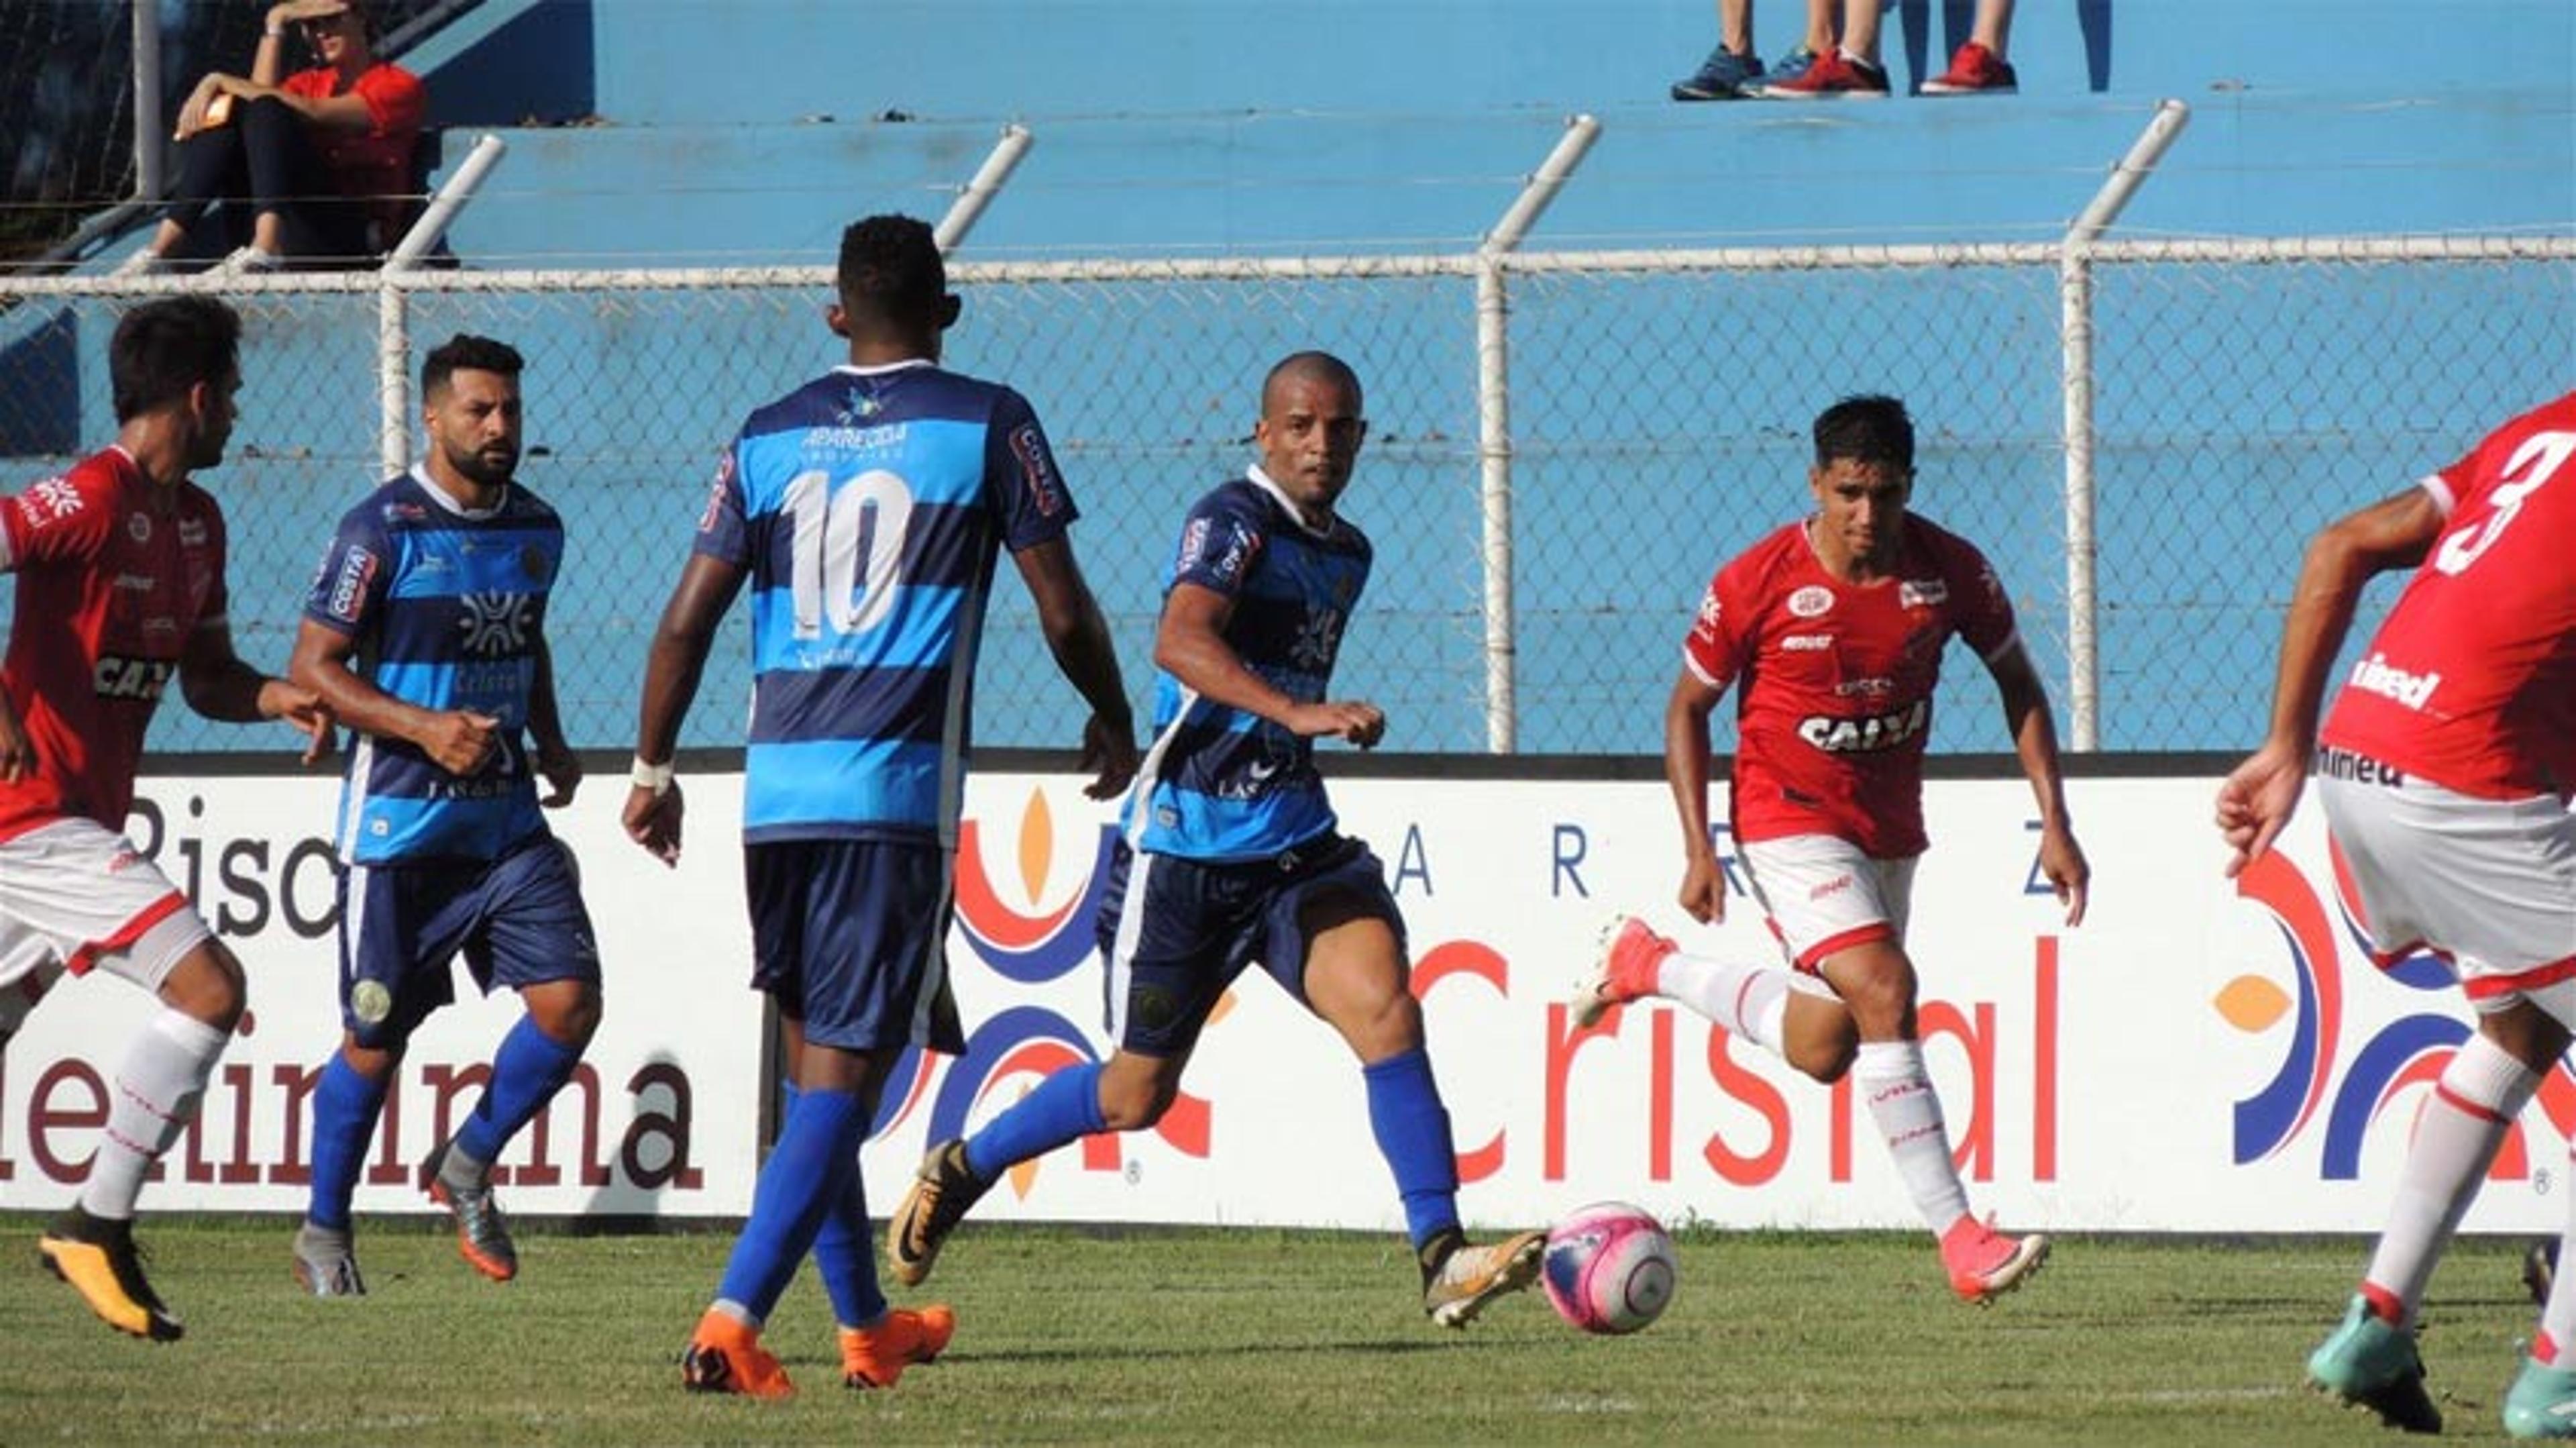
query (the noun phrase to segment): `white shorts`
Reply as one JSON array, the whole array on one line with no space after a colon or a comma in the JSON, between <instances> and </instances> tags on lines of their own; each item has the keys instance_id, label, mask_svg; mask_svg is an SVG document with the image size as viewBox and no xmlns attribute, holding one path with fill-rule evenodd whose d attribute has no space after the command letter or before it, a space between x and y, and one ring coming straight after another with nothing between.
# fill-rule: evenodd
<instances>
[{"instance_id":1,"label":"white shorts","mask_svg":"<svg viewBox=\"0 0 2576 1448\"><path fill-rule=\"evenodd\" d=\"M1824 958L1846 948L1883 940L1902 942L1910 907L1911 886L1918 857L1874 859L1849 842L1834 836L1802 835L1738 844L1750 889L1794 966L1813 973Z\"/></svg>"},{"instance_id":2,"label":"white shorts","mask_svg":"<svg viewBox=\"0 0 2576 1448\"><path fill-rule=\"evenodd\" d=\"M2383 769L2345 778L2321 770L2314 783L2329 822L2336 890L2384 964L2422 947L2449 961L2468 995L2483 1010L2498 1010L2522 995L2576 1028L2576 815L2552 795L2500 802L2473 797Z\"/></svg>"},{"instance_id":3,"label":"white shorts","mask_svg":"<svg viewBox=\"0 0 2576 1448\"><path fill-rule=\"evenodd\" d=\"M65 972L78 976L98 967L156 994L176 962L212 934L185 897L122 836L87 818L58 820L0 842L0 1035L14 1030L51 982Z\"/></svg>"}]
</instances>

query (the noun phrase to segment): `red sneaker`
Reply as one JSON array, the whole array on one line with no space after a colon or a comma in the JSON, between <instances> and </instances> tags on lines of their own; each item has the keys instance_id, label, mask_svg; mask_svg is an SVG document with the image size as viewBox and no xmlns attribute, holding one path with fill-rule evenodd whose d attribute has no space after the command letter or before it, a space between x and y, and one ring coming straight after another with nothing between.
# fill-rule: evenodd
<instances>
[{"instance_id":1,"label":"red sneaker","mask_svg":"<svg viewBox=\"0 0 2576 1448\"><path fill-rule=\"evenodd\" d=\"M1924 95L2011 94L2017 93L2017 75L2013 68L1982 44L1971 41L1960 46L1944 75L1923 83L1921 90Z\"/></svg>"},{"instance_id":2,"label":"red sneaker","mask_svg":"<svg viewBox=\"0 0 2576 1448\"><path fill-rule=\"evenodd\" d=\"M1657 933L1636 916L1615 916L1601 929L1599 951L1591 972L1578 986L1568 1005L1574 1026L1588 1029L1614 1006L1658 993L1658 972L1663 961L1677 950L1675 942Z\"/></svg>"},{"instance_id":3,"label":"red sneaker","mask_svg":"<svg viewBox=\"0 0 2576 1448\"><path fill-rule=\"evenodd\" d=\"M1764 99L1885 99L1889 93L1888 77L1883 68L1845 56L1837 47L1817 56L1812 64L1796 78L1757 87L1749 93Z\"/></svg>"},{"instance_id":4,"label":"red sneaker","mask_svg":"<svg viewBox=\"0 0 2576 1448\"><path fill-rule=\"evenodd\" d=\"M682 1359L683 1383L690 1391L732 1393L763 1399L785 1399L795 1392L778 1359L760 1345L758 1332L731 1317L711 1308L702 1318Z\"/></svg>"},{"instance_id":5,"label":"red sneaker","mask_svg":"<svg viewBox=\"0 0 2576 1448\"><path fill-rule=\"evenodd\" d=\"M954 1312L945 1305L934 1305L917 1310L891 1309L881 1324L871 1329L842 1329L839 1334L845 1386L855 1389L892 1388L906 1367L933 1362L951 1341L955 1326Z\"/></svg>"},{"instance_id":6,"label":"red sneaker","mask_svg":"<svg viewBox=\"0 0 2576 1448\"><path fill-rule=\"evenodd\" d=\"M1994 1231L1991 1218L1983 1221L1964 1214L1940 1238L1940 1253L1954 1291L1964 1300L1981 1306L2018 1286L2044 1263L2051 1247L2048 1238L2037 1233L2017 1239Z\"/></svg>"}]
</instances>

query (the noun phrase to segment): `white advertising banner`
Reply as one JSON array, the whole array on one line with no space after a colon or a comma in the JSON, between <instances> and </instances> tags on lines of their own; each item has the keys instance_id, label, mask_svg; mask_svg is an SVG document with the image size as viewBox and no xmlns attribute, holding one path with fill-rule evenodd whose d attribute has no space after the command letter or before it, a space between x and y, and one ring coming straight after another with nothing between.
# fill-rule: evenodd
<instances>
[{"instance_id":1,"label":"white advertising banner","mask_svg":"<svg viewBox=\"0 0 2576 1448\"><path fill-rule=\"evenodd\" d=\"M2469 1025L2466 1007L2430 957L2375 969L2334 898L2318 813L2306 810L2271 859L2236 883L2221 879L2208 779L2078 779L2069 795L2096 877L2090 918L2073 930L2034 870L2029 791L2020 780L1933 781L1909 945L1922 980L1921 1032L1973 1202L2011 1226L2196 1231L2375 1230L2417 1108ZM1364 780L1334 785L1345 829L1371 841L1405 910L1435 1066L1451 1113L1470 1223L1533 1223L1595 1198L1629 1198L1670 1219L1738 1226L1914 1226L1911 1208L1849 1083L1827 1088L1670 1002L1638 1003L1576 1033L1562 1004L1609 912L1637 909L1696 952L1771 962L1777 949L1747 898L1716 928L1693 926L1671 906L1680 851L1661 782ZM759 1102L759 998L748 991L733 778L692 778L689 855L670 873L625 841L613 816L623 790L594 786L556 825L578 852L608 974L606 1020L577 1083L505 1157L507 1206L524 1213L741 1214L749 1200ZM1015 1171L978 1209L979 1218L1400 1227L1392 1180L1373 1147L1358 1068L1341 1041L1255 970L1240 980L1203 1037L1178 1104L1154 1130L1082 1142ZM302 1206L307 1092L337 1033L331 873L320 841L335 786L319 779L150 779L132 833L229 937L251 972L254 1021L228 1053L199 1124L145 1200L153 1208L288 1210ZM1091 921L1102 882L1107 818L1068 778L986 774L971 785L951 951L969 1051L899 1067L864 1159L871 1205L890 1208L926 1143L975 1128L1060 1065L1107 1055ZM62 984L10 1047L0 1082L0 1207L49 1207L77 1189L103 1117L103 1082L145 1002L104 978ZM358 1209L422 1210L408 1168L480 1092L480 1066L517 1011L508 996L477 1002L460 971L460 1000L418 1035ZM2557 1073L2506 1144L2470 1230L2555 1231L2576 1081Z\"/></svg>"}]
</instances>

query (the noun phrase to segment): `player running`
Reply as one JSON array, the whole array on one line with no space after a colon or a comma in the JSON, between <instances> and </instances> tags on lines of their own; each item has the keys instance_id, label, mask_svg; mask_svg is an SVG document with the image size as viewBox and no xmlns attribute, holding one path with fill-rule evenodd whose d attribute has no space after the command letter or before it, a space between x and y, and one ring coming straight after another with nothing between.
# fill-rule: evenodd
<instances>
[{"instance_id":1,"label":"player running","mask_svg":"<svg viewBox=\"0 0 2576 1448\"><path fill-rule=\"evenodd\" d=\"M1975 546L1907 510L1915 477L1913 424L1898 399L1865 395L1839 400L1814 420L1813 516L1778 530L1720 569L1703 597L1665 713L1665 765L1685 840L1681 908L1702 923L1723 921L1727 886L1709 831L1710 717L1726 690L1741 682L1729 806L1746 880L1795 968L1733 963L1687 953L1634 917L1611 921L1597 965L1572 1000L1575 1023L1589 1026L1615 1005L1650 996L1669 996L1825 1083L1850 1073L1921 1216L1937 1238L1944 1272L1959 1297L1980 1304L2021 1284L2047 1257L2047 1237L2005 1235L1971 1213L1918 1037L1916 969L1903 943L1915 866L1928 842L1922 815L1922 767L1942 651L1954 634L1975 648L1997 683L2008 728L2040 809L2039 865L2075 925L2083 919L2090 871L2068 821L2051 710L1995 573Z\"/></svg>"},{"instance_id":2,"label":"player running","mask_svg":"<svg viewBox=\"0 0 2576 1448\"><path fill-rule=\"evenodd\" d=\"M2426 1283L2510 1128L2576 1032L2576 742L2576 392L2509 421L2456 463L2322 530L2310 544L2285 623L2269 737L2221 786L2216 821L2233 850L2231 877L2267 850L2292 816L2310 773L2317 777L2347 911L2388 959L2425 948L2449 961L2478 1016L2477 1031L2450 1059L2414 1126L2391 1216L2343 1322L2308 1359L2313 1382L2409 1431L2439 1432L2442 1417L2426 1391L2413 1332ZM2537 1333L2501 1408L2504 1427L2515 1437L2576 1437L2576 1283L2552 1272ZM2316 724L2328 677L2368 579L2404 567L2415 575L2346 678L2320 735Z\"/></svg>"},{"instance_id":3,"label":"player running","mask_svg":"<svg viewBox=\"0 0 2576 1448\"><path fill-rule=\"evenodd\" d=\"M720 1286L684 1354L688 1388L781 1398L793 1387L759 1332L810 1246L836 1311L844 1386L881 1389L944 1349L955 1327L950 1309L890 1310L876 1280L857 1155L888 1073L907 1046L963 1051L944 966L952 867L969 737L968 699L993 566L1007 547L1060 669L1094 710L1082 734L1093 797L1114 796L1136 770L1132 720L1106 626L1078 567L1067 530L1078 514L1035 413L1016 391L940 368L942 336L960 312L930 227L910 217L873 216L843 233L831 327L849 340L848 362L752 414L721 462L694 548L651 645L626 822L631 838L669 862L681 848L682 800L670 763L717 624L747 580L752 585L755 692L746 759L744 841L758 987L774 998L786 1035L786 1113Z\"/></svg>"},{"instance_id":4,"label":"player running","mask_svg":"<svg viewBox=\"0 0 2576 1448\"><path fill-rule=\"evenodd\" d=\"M493 1161L569 1080L601 1017L600 962L570 852L548 829L539 810L570 804L582 770L561 729L544 626L547 602L561 567L565 532L554 510L515 479L523 420L519 352L490 338L460 335L428 353L420 374L429 456L347 512L311 586L292 667L361 738L347 769L338 823L342 1043L320 1074L313 1096L312 1182L307 1215L292 1243L292 1273L316 1296L364 1295L352 1239L351 1201L371 1138L412 1032L454 997L451 965L461 952L478 986L516 989L527 1012L498 1046L477 1108L420 1166L420 1187L451 1212L464 1262L496 1282L516 1276L518 1257L489 1180ZM550 786L540 802L533 775Z\"/></svg>"},{"instance_id":5,"label":"player running","mask_svg":"<svg viewBox=\"0 0 2576 1448\"><path fill-rule=\"evenodd\" d=\"M1108 1029L1119 1045L1108 1062L1063 1068L968 1139L935 1144L888 1228L886 1255L898 1281L922 1282L953 1227L1006 1169L1092 1133L1150 1128L1170 1108L1208 1015L1234 979L1255 962L1339 1034L1361 1062L1372 1129L1402 1199L1428 1314L1441 1326L1462 1327L1495 1298L1534 1280L1545 1234L1526 1231L1489 1246L1469 1245L1458 1222L1456 1156L1408 977L1403 926L1380 862L1362 841L1340 835L1312 754L1319 736L1373 748L1387 721L1373 704L1327 697L1338 645L1372 565L1369 540L1336 511L1365 435L1360 382L1344 362L1308 351L1280 361L1266 378L1254 434L1261 463L1199 500L1187 517L1157 636L1157 738L1128 802L1097 928L1109 974Z\"/></svg>"},{"instance_id":6,"label":"player running","mask_svg":"<svg viewBox=\"0 0 2576 1448\"><path fill-rule=\"evenodd\" d=\"M308 732L307 763L329 747L330 717L310 690L259 673L236 655L227 617L226 534L220 506L190 475L221 463L236 416L240 319L225 303L190 295L145 303L122 316L108 346L117 442L0 506L0 571L20 575L6 656L0 660L0 1043L6 1043L53 979L100 969L157 995L162 1007L138 1032L113 1077L104 1130L80 1197L39 1239L42 1260L116 1330L144 1339L176 1340L184 1328L145 1278L132 1230L142 1180L194 1116L212 1069L246 1006L243 967L168 879L123 837L147 726L173 676L191 707L208 718L237 722L285 718Z\"/></svg>"}]
</instances>

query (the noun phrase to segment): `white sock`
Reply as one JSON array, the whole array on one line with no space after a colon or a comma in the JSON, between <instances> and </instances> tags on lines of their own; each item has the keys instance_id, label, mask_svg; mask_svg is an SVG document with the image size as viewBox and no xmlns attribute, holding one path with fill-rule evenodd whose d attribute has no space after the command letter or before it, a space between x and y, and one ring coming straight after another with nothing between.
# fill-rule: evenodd
<instances>
[{"instance_id":1,"label":"white sock","mask_svg":"<svg viewBox=\"0 0 2576 1448\"><path fill-rule=\"evenodd\" d=\"M2553 1276L2552 1286L2541 1317L2541 1341L2535 1341L2532 1350L2536 1356L2546 1347L2550 1353L2546 1365L2562 1369L2576 1368L2576 1273L2566 1269L2570 1263L2576 1263L2576 1194L2569 1194L2569 1224L2561 1239L2559 1260L2561 1267ZM2570 1161L2571 1169L2576 1169L2576 1161Z\"/></svg>"},{"instance_id":2,"label":"white sock","mask_svg":"<svg viewBox=\"0 0 2576 1448\"><path fill-rule=\"evenodd\" d=\"M2376 1247L2364 1282L2393 1298L2409 1324L2440 1255L2480 1187L2508 1129L2539 1085L2540 1077L2482 1035L2475 1035L2453 1056L2421 1112L2403 1164L2398 1192L2386 1227Z\"/></svg>"},{"instance_id":3,"label":"white sock","mask_svg":"<svg viewBox=\"0 0 2576 1448\"><path fill-rule=\"evenodd\" d=\"M112 1220L131 1220L146 1171L175 1142L195 1113L206 1083L228 1039L229 1034L175 1009L164 1008L139 1032L113 1080L107 1122L79 1205L92 1216Z\"/></svg>"},{"instance_id":4,"label":"white sock","mask_svg":"<svg viewBox=\"0 0 2576 1448\"><path fill-rule=\"evenodd\" d=\"M1880 1041L1860 1043L1851 1075L1920 1214L1937 1238L1968 1212L1967 1197L1952 1160L1940 1104L1925 1067L1919 1041Z\"/></svg>"},{"instance_id":5,"label":"white sock","mask_svg":"<svg viewBox=\"0 0 2576 1448\"><path fill-rule=\"evenodd\" d=\"M1787 969L1729 963L1676 951L1662 960L1657 973L1657 993L1676 1000L1733 1033L1761 1045L1777 1055L1783 1053L1783 1024L1792 981Z\"/></svg>"}]
</instances>

